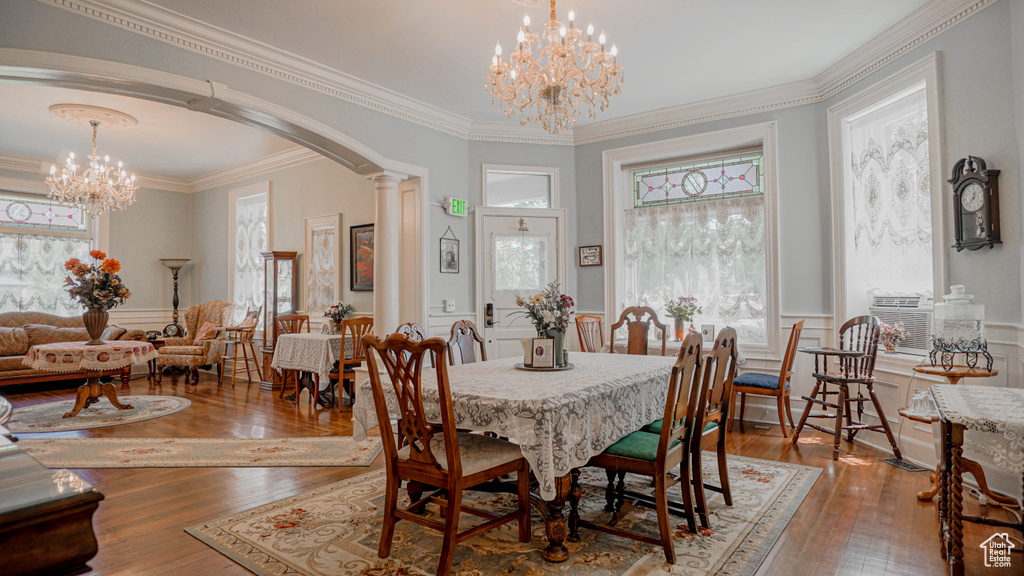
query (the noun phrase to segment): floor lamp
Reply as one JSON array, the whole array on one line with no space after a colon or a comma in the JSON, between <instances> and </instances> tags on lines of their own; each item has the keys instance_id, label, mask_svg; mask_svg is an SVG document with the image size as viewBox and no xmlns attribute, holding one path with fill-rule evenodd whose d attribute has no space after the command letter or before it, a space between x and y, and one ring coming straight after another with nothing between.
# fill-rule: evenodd
<instances>
[{"instance_id":1,"label":"floor lamp","mask_svg":"<svg viewBox=\"0 0 1024 576\"><path fill-rule=\"evenodd\" d=\"M170 337L181 337L184 331L178 322L178 307L179 303L178 290L179 270L191 259L169 258L160 258L160 262L172 271L173 279L173 319L171 324L164 327L164 335Z\"/></svg>"}]
</instances>

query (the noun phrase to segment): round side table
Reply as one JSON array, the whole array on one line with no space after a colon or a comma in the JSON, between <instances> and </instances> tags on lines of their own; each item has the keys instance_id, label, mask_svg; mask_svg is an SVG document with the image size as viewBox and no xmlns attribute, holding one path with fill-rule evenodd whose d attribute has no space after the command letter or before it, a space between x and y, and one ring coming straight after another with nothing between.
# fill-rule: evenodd
<instances>
[{"instance_id":1,"label":"round side table","mask_svg":"<svg viewBox=\"0 0 1024 576\"><path fill-rule=\"evenodd\" d=\"M952 385L958 385L963 378L984 378L998 375L998 370L986 370L985 368L956 365L948 369L940 365L936 366L925 364L914 367L914 371L921 374L940 376L944 377ZM1017 506L1016 500L993 493L988 487L983 468L975 461L963 458L963 472L974 476L981 492L987 498L1004 505ZM932 484L930 488L917 494L917 500L922 501L931 501L939 491L938 482L938 470L930 477ZM898 411L903 416L914 421L925 423L933 423L939 420L937 415L931 418L925 418L908 412L903 408Z\"/></svg>"},{"instance_id":2,"label":"round side table","mask_svg":"<svg viewBox=\"0 0 1024 576\"><path fill-rule=\"evenodd\" d=\"M157 357L157 352L151 343L141 341L110 341L100 345L89 345L85 342L61 342L32 346L23 360L24 364L34 369L53 372L71 372L85 370L87 382L78 388L76 400L72 411L64 414L64 418L71 418L104 396L118 409L133 409L131 405L123 404L118 400L116 388L110 383L101 383L100 378L105 370L113 370L135 364L145 363Z\"/></svg>"}]
</instances>

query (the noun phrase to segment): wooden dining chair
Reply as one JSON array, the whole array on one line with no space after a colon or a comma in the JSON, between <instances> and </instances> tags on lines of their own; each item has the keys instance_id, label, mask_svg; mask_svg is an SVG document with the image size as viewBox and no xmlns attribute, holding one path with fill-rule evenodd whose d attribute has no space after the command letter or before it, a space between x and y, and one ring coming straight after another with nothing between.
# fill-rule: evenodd
<instances>
[{"instance_id":1,"label":"wooden dining chair","mask_svg":"<svg viewBox=\"0 0 1024 576\"><path fill-rule=\"evenodd\" d=\"M374 319L366 317L346 319L342 321L342 330L341 355L338 372L329 373L332 381L337 381L340 389L344 390L347 381L349 397L354 405L357 384L355 378L354 368L360 365L365 358L365 349L363 343L363 337L372 332ZM346 351L349 347L351 341L352 357L346 357ZM338 403L340 409L340 399Z\"/></svg>"},{"instance_id":2,"label":"wooden dining chair","mask_svg":"<svg viewBox=\"0 0 1024 576\"><path fill-rule=\"evenodd\" d=\"M807 402L791 440L795 445L803 428L807 426L833 436L833 460L838 460L843 429L847 431L847 440L852 442L856 434L862 430L884 432L897 458L902 458L901 453L878 398L873 389L875 364L881 327L880 321L871 315L854 317L844 323L839 332L839 350L862 352L857 356L840 358L837 372L829 373L826 365L823 371L814 373L815 384L811 395L802 397ZM870 399L880 424L869 425L863 422L864 404ZM835 419L835 426L833 430L806 422L810 418ZM812 408L815 404L825 409L823 413L811 414ZM858 386L857 397L851 396L850 386ZM853 417L852 403L857 403L857 419ZM864 397L861 387L866 388L870 398ZM830 396L838 397L834 403L828 400ZM836 410L833 415L826 411L831 408Z\"/></svg>"},{"instance_id":3,"label":"wooden dining chair","mask_svg":"<svg viewBox=\"0 0 1024 576\"><path fill-rule=\"evenodd\" d=\"M472 363L477 361L477 344L479 348L479 361L486 361L486 351L484 342L475 324L467 320L459 320L452 325L450 337L448 344L448 357L450 365L455 365L456 352L458 352L459 363L464 364Z\"/></svg>"},{"instance_id":4,"label":"wooden dining chair","mask_svg":"<svg viewBox=\"0 0 1024 576\"><path fill-rule=\"evenodd\" d=\"M726 456L726 425L729 414L732 384L737 372L736 330L728 326L720 331L710 354L705 358L704 373L700 395L697 402L694 422L695 438L691 446L691 473L695 504L702 527L709 528L708 512L705 489L722 493L726 506L733 506L728 476L728 466ZM716 450L720 487L703 481L702 454L704 450Z\"/></svg>"},{"instance_id":5,"label":"wooden dining chair","mask_svg":"<svg viewBox=\"0 0 1024 576\"><path fill-rule=\"evenodd\" d=\"M408 322L399 326L395 333L404 335L410 338L410 340L417 341L421 341L427 339L427 333L421 325L412 322ZM430 356L431 367L433 367L433 358Z\"/></svg>"},{"instance_id":6,"label":"wooden dining chair","mask_svg":"<svg viewBox=\"0 0 1024 576\"><path fill-rule=\"evenodd\" d=\"M309 316L300 314L281 314L276 316L277 337L283 334L297 334L303 332L303 327L305 327L305 332L309 333ZM297 402L300 389L299 381L300 377L299 372L286 369L282 369L282 386L279 394L279 398L284 397L289 380L289 376L294 376L294 389L295 399Z\"/></svg>"},{"instance_id":7,"label":"wooden dining chair","mask_svg":"<svg viewBox=\"0 0 1024 576\"><path fill-rule=\"evenodd\" d=\"M804 321L794 324L779 373L745 372L736 376L733 384L728 429L731 433L735 414L735 395L740 394L740 411L739 418L742 424L744 417L746 395L751 394L776 398L778 414L783 438L788 437L785 420L788 416L790 427L795 428L790 403L791 379L793 373L792 368L799 343Z\"/></svg>"},{"instance_id":8,"label":"wooden dining chair","mask_svg":"<svg viewBox=\"0 0 1024 576\"><path fill-rule=\"evenodd\" d=\"M686 479L690 477L689 466L696 406L702 383L702 335L693 332L685 338L669 379L665 410L656 434L643 430L631 433L591 459L587 465L604 468L608 474L609 486L606 492L608 503L606 510L614 512L609 524L600 524L580 519L578 509L580 490L578 482L579 470L571 472L570 508L569 527L571 538L578 537L578 527L583 527L652 544L662 546L668 564L675 564L675 556L669 507L668 490L677 480L668 473L679 467L683 512L691 532L697 532L690 484ZM618 528L616 524L628 510L624 505L625 493L622 477L626 472L652 477L654 481L659 538ZM613 491L612 484L616 474L620 475L618 494ZM617 495L618 505L612 505Z\"/></svg>"},{"instance_id":9,"label":"wooden dining chair","mask_svg":"<svg viewBox=\"0 0 1024 576\"><path fill-rule=\"evenodd\" d=\"M634 306L624 309L617 322L611 326L610 335L610 352L615 353L615 331L625 324L627 328L627 354L647 355L650 335L651 324L661 331L661 355L665 356L667 327L659 320L655 311L649 307L645 306L641 307Z\"/></svg>"},{"instance_id":10,"label":"wooden dining chair","mask_svg":"<svg viewBox=\"0 0 1024 576\"><path fill-rule=\"evenodd\" d=\"M521 543L531 540L530 513L529 466L518 445L482 435L465 433L456 430L446 363L442 358L447 346L444 340L436 337L420 341L395 333L382 340L372 335L364 336L362 341L367 350L368 364L375 409L379 423L390 421L384 383L378 364L384 366L401 415L397 433L389 426L380 427L386 462L386 486L382 527L378 553L381 558L390 556L396 521L407 520L444 532L437 572L438 576L446 576L450 573L455 545L511 521L518 521L518 535ZM517 510L500 516L490 511L471 508L462 503L463 491L514 472L517 476ZM434 359L437 390L440 408L440 424L429 422L423 403L422 373L425 355ZM463 511L484 518L485 522L459 532L459 521ZM407 482L412 504L403 509L398 507L398 492L402 481ZM426 503L440 504L445 511L443 518L425 513ZM423 486L437 487L435 491L423 497Z\"/></svg>"},{"instance_id":11,"label":"wooden dining chair","mask_svg":"<svg viewBox=\"0 0 1024 576\"><path fill-rule=\"evenodd\" d=\"M596 316L582 315L578 315L575 319L579 341L580 350L584 352L600 352L605 343L603 332L602 318Z\"/></svg>"}]
</instances>

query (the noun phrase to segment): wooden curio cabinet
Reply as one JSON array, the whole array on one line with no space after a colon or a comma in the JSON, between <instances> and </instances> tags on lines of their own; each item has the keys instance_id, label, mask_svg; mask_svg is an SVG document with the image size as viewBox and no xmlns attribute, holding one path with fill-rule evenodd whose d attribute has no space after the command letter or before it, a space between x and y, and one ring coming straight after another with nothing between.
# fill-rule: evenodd
<instances>
[{"instance_id":1,"label":"wooden curio cabinet","mask_svg":"<svg viewBox=\"0 0 1024 576\"><path fill-rule=\"evenodd\" d=\"M280 314L289 314L295 312L295 301L297 289L296 260L297 252L271 251L262 253L264 260L264 312L263 349L272 353L276 344L277 334L276 317Z\"/></svg>"}]
</instances>

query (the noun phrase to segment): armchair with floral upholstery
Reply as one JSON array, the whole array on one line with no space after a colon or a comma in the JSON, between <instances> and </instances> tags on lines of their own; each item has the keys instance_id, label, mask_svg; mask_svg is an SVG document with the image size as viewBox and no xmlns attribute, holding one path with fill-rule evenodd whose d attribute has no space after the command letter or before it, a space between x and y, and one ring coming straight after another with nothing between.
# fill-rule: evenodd
<instances>
[{"instance_id":1,"label":"armchair with floral upholstery","mask_svg":"<svg viewBox=\"0 0 1024 576\"><path fill-rule=\"evenodd\" d=\"M192 382L198 382L198 367L209 367L215 364L220 372L221 360L225 351L225 331L215 329L230 325L234 305L228 301L212 301L190 307L185 312L186 336L181 338L166 338L165 345L158 350L157 383L161 380L163 368L169 366L175 366L188 369Z\"/></svg>"}]
</instances>

